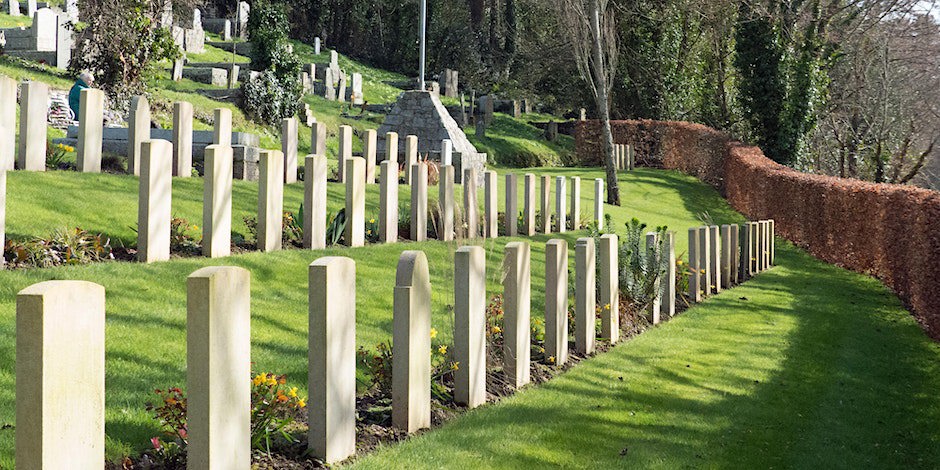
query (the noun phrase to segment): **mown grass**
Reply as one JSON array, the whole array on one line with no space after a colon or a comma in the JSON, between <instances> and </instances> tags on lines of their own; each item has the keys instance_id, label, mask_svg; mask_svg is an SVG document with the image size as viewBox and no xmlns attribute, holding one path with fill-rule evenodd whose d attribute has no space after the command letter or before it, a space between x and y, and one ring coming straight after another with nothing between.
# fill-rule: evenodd
<instances>
[{"instance_id":1,"label":"mown grass","mask_svg":"<svg viewBox=\"0 0 940 470\"><path fill-rule=\"evenodd\" d=\"M388 446L356 462L355 468L411 469L430 468L935 468L940 467L940 398L940 344L927 338L895 296L878 281L819 262L792 246L778 241L777 266L742 286L723 293L595 359L585 362L550 383L468 414L438 429L394 446Z\"/></svg>"},{"instance_id":2,"label":"mown grass","mask_svg":"<svg viewBox=\"0 0 940 470\"><path fill-rule=\"evenodd\" d=\"M473 145L481 152L487 153L490 160L500 165L515 167L542 166L560 165L571 161L574 153L574 140L571 136L561 135L552 143L544 139L542 130L530 124L526 121L536 115L523 115L521 119L515 119L503 113L495 113L493 122L486 132L486 137L477 138L474 127L465 127L465 132Z\"/></svg>"},{"instance_id":3,"label":"mown grass","mask_svg":"<svg viewBox=\"0 0 940 470\"><path fill-rule=\"evenodd\" d=\"M304 390L306 369L306 266L316 258L328 255L350 256L357 261L357 345L371 347L390 337L392 313L391 285L398 256L405 249L422 249L428 254L434 288L432 307L434 325L446 339L452 329L450 306L453 294L452 255L458 243L425 242L378 245L355 249L337 248L315 252L292 250L269 254L252 253L216 260L192 258L148 265L116 263L26 271L0 271L0 339L0 376L0 468L13 467L13 429L2 426L14 423L15 293L33 283L51 279L83 279L100 283L107 288L107 412L108 456L113 457L140 451L159 430L143 408L153 388L185 384L185 277L200 267L212 265L239 265L252 270L252 356L256 369L288 374L292 383ZM8 181L8 235L14 237L46 234L52 229L68 225L106 231L119 239L132 241L136 212L136 177L51 172L43 174L13 172ZM634 190L626 194L624 208L606 207L619 223L635 215L654 225L671 225L683 238L684 227L696 224L697 203L723 205L717 192L677 173L648 170L624 176ZM197 180L174 179L174 213L199 222L201 186ZM544 284L544 244L551 236L540 235L531 240L533 249L533 312L542 312L543 304L538 287ZM503 247L510 239L483 242L488 252L488 294L501 292L500 267ZM234 196L235 217L254 212L256 190L251 184L237 184ZM589 211L592 195L587 178L600 175L599 171L582 168L582 210ZM300 187L292 184L285 193L286 209L300 203ZM330 209L342 205L342 186L330 185ZM370 212L378 204L374 187L369 190ZM573 169L546 169L545 173L570 175ZM726 222L741 220L733 211L725 210ZM571 245L583 232L563 235ZM403 201L409 197L406 185L401 187ZM687 206L685 200L699 201Z\"/></svg>"}]
</instances>

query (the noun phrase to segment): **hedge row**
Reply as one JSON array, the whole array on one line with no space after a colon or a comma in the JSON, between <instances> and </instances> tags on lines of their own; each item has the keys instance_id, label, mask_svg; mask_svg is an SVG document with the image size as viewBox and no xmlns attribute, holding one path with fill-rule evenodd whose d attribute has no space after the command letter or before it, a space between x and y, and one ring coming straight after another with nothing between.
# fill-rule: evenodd
<instances>
[{"instance_id":1,"label":"hedge row","mask_svg":"<svg viewBox=\"0 0 940 470\"><path fill-rule=\"evenodd\" d=\"M612 121L615 143L628 143L636 146L639 164L682 171L716 187L735 209L752 219L774 219L778 233L824 261L879 278L899 295L932 337L940 338L940 193L914 187L872 183L801 173L778 164L765 157L760 149L734 141L728 135L702 125L678 122L632 121ZM576 131L576 155L586 164L600 164L600 126L598 121L583 121Z\"/></svg>"}]
</instances>

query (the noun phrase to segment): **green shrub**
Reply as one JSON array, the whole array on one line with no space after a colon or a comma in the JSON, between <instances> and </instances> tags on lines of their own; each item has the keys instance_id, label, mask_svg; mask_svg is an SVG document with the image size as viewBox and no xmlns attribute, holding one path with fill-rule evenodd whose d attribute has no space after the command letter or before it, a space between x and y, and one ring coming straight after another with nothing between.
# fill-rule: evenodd
<instances>
[{"instance_id":1,"label":"green shrub","mask_svg":"<svg viewBox=\"0 0 940 470\"><path fill-rule=\"evenodd\" d=\"M302 94L302 88L298 80L280 80L273 71L268 70L243 82L242 87L243 96L242 109L247 116L257 122L270 125L275 125L282 119L294 116L298 111Z\"/></svg>"}]
</instances>

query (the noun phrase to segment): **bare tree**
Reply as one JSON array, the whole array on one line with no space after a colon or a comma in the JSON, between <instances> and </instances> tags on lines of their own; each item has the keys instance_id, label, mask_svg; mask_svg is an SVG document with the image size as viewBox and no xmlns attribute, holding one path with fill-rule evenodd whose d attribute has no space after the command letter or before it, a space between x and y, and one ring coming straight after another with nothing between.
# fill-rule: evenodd
<instances>
[{"instance_id":1,"label":"bare tree","mask_svg":"<svg viewBox=\"0 0 940 470\"><path fill-rule=\"evenodd\" d=\"M617 67L618 51L616 23L613 10L609 8L609 0L563 0L558 3L560 25L570 40L581 77L590 85L595 101L597 112L602 122L607 185L607 204L621 205L614 155L613 138L610 123L610 96Z\"/></svg>"}]
</instances>

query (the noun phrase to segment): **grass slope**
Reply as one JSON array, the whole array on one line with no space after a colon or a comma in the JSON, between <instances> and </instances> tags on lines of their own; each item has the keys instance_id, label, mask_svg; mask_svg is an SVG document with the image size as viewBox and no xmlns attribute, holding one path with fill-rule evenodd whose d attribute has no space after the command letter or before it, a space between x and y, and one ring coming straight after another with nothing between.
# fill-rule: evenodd
<instances>
[{"instance_id":1,"label":"grass slope","mask_svg":"<svg viewBox=\"0 0 940 470\"><path fill-rule=\"evenodd\" d=\"M339 248L316 252L294 250L268 254L255 253L216 260L196 258L147 265L116 263L27 271L0 271L0 339L0 375L0 468L13 467L13 429L3 425L14 424L15 293L33 283L53 279L82 279L100 283L107 288L107 412L108 456L115 457L141 449L158 430L143 408L153 388L185 384L185 277L202 266L231 264L249 268L252 273L252 357L257 369L288 374L292 383L305 389L306 361L307 265L320 256L345 255L357 260L357 345L371 347L391 336L393 271L402 250L425 249L429 259L434 292L432 304L433 323L443 337L449 337L452 326L450 308L453 296L452 255L458 244L429 243L380 245L357 249ZM136 179L132 177L93 176L56 172L37 174L13 172L8 182L8 215L10 236L41 235L64 225L79 225L128 238L133 236L128 227L136 221ZM627 189L624 208L606 207L619 222L635 215L653 225L668 225L677 229L679 247L685 243L684 228L695 224L699 207L724 206L718 193L678 173L644 170L623 176ZM202 189L196 180L174 180L174 211L197 222ZM544 311L538 286L544 285L544 243L551 237L543 235L533 238L533 313ZM500 269L505 238L487 242L488 294L501 292ZM600 171L587 169L546 169L544 173L582 176L582 210L589 211L592 194L590 177L600 176ZM236 185L235 199L236 215L253 210L256 192L250 185ZM330 207L339 207L342 187L330 185ZM300 200L300 186L292 185L287 192L287 207ZM741 219L725 206L723 223ZM567 233L565 237L572 248L579 233ZM376 204L376 194L370 191L369 204ZM402 185L402 199L407 198L407 187Z\"/></svg>"},{"instance_id":2,"label":"grass slope","mask_svg":"<svg viewBox=\"0 0 940 470\"><path fill-rule=\"evenodd\" d=\"M354 468L718 468L937 468L940 464L940 399L940 343L929 340L893 294L877 281L819 262L788 244L778 243L778 266L741 287L729 290L675 319L581 365L543 387L528 390L502 402L467 414L437 430L372 454L355 463Z\"/></svg>"}]
</instances>

